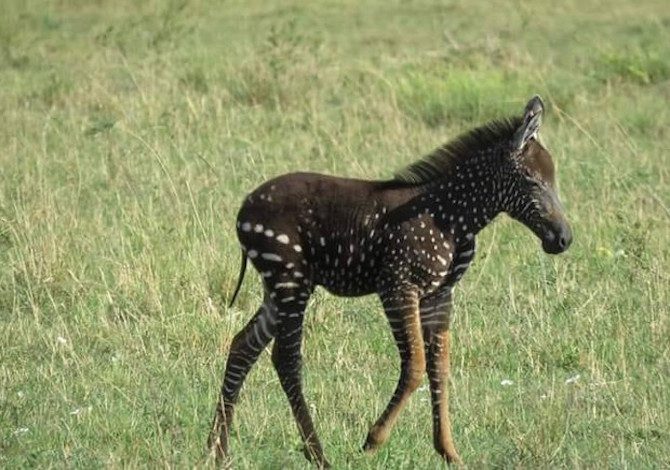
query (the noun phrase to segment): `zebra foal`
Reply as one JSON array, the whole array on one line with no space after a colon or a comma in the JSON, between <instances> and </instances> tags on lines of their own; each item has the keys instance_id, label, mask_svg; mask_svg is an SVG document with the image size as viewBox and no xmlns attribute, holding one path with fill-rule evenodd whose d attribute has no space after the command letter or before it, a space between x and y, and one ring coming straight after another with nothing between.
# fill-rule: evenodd
<instances>
[{"instance_id":1,"label":"zebra foal","mask_svg":"<svg viewBox=\"0 0 670 470\"><path fill-rule=\"evenodd\" d=\"M239 290L248 259L261 275L265 291L263 304L248 324L233 339L208 445L220 457L227 455L229 433L235 405L245 377L262 351L273 338L272 361L291 406L308 458L321 467L329 467L303 395L301 380L301 346L305 305L316 286L321 285L337 296L360 296L376 293L380 298L400 354L401 371L398 384L385 410L369 431L363 449L373 451L386 441L402 408L427 372L432 400L434 448L448 463L461 462L453 442L448 410L447 378L448 374L452 292L475 256L475 235L502 211L521 222L538 236L546 253L559 254L570 246L572 235L556 192L553 159L536 138L545 106L537 95L528 102L522 115L492 122L467 133L441 147L386 181L364 181L307 173L288 174L266 182L249 195L239 211L236 228L243 252L240 277L233 299Z\"/></svg>"}]
</instances>

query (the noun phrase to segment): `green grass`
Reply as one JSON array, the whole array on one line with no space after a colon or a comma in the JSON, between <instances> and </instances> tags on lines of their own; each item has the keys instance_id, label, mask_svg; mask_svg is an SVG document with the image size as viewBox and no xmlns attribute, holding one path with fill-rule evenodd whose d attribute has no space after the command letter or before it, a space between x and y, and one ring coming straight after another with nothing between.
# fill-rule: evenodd
<instances>
[{"instance_id":1,"label":"green grass","mask_svg":"<svg viewBox=\"0 0 670 470\"><path fill-rule=\"evenodd\" d=\"M210 467L204 447L229 343L262 299L258 279L249 274L235 308L224 307L237 279L239 257L233 222L243 195L268 177L296 169L367 178L383 178L461 131L494 117L518 112L533 93L541 93L549 107L542 137L557 161L561 192L576 240L565 256L548 257L528 230L502 216L480 235L478 259L457 290L453 348L452 415L457 446L470 467L660 468L670 466L670 275L670 109L670 12L665 1L540 2L493 5L489 2L344 2L224 2L217 6L203 0L134 2L58 2L5 0L0 23L0 467ZM397 379L399 361L377 299L342 300L319 292L312 300L306 322L305 387L327 455L337 468L428 468L442 465L432 450L428 393L423 389L415 394L386 446L371 457L358 452L368 428L385 406ZM251 373L241 397L231 445L236 468L305 468L298 433L266 353Z\"/></svg>"}]
</instances>

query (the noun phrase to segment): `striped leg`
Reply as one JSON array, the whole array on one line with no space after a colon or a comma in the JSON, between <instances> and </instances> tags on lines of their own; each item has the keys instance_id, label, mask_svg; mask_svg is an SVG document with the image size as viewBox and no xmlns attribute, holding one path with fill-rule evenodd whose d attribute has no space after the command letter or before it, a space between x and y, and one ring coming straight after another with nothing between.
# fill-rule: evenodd
<instances>
[{"instance_id":1,"label":"striped leg","mask_svg":"<svg viewBox=\"0 0 670 470\"><path fill-rule=\"evenodd\" d=\"M461 464L461 460L454 446L448 408L448 385L450 334L449 328L452 303L451 288L445 288L443 291L429 298L422 299L420 304L421 318L425 348L427 359L427 370L429 379L432 405L434 447L441 456L449 463Z\"/></svg>"},{"instance_id":2,"label":"striped leg","mask_svg":"<svg viewBox=\"0 0 670 470\"><path fill-rule=\"evenodd\" d=\"M330 466L323 453L322 447L317 435L302 390L301 373L302 361L301 348L305 302L311 293L311 288L305 287L301 288L284 288L278 291L277 302L279 309L279 321L277 334L272 353L272 360L282 387L288 398L297 426L305 447L304 451L307 458L322 468L326 468Z\"/></svg>"},{"instance_id":3,"label":"striped leg","mask_svg":"<svg viewBox=\"0 0 670 470\"><path fill-rule=\"evenodd\" d=\"M278 311L276 306L267 293L263 304L249 323L233 339L225 370L223 383L213 422L208 444L210 449L214 451L218 460L226 456L228 448L228 440L234 409L239 393L247 374L263 350L275 335Z\"/></svg>"},{"instance_id":4,"label":"striped leg","mask_svg":"<svg viewBox=\"0 0 670 470\"><path fill-rule=\"evenodd\" d=\"M411 291L390 296L383 296L382 301L400 354L401 366L399 381L391 399L385 410L370 430L363 448L366 451L374 451L384 442L388 439L392 428L400 412L407 402L411 394L420 385L425 369L425 356L420 325L418 298L415 292Z\"/></svg>"}]
</instances>

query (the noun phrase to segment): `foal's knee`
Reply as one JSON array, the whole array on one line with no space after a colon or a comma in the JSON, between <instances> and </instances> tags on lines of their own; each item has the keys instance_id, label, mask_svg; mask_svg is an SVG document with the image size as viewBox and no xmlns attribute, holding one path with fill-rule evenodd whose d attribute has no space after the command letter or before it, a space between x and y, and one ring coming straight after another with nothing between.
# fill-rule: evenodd
<instances>
[{"instance_id":1,"label":"foal's knee","mask_svg":"<svg viewBox=\"0 0 670 470\"><path fill-rule=\"evenodd\" d=\"M271 359L273 365L280 377L284 376L288 376L300 371L302 362L302 357L299 350L282 351L282 349L276 343L272 350Z\"/></svg>"}]
</instances>

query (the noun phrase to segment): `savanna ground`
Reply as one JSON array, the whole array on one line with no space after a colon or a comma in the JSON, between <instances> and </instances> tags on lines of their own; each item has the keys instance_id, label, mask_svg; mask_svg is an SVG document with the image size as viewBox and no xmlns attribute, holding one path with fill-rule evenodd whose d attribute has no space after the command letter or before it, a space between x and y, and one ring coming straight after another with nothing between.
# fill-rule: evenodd
<instances>
[{"instance_id":1,"label":"savanna ground","mask_svg":"<svg viewBox=\"0 0 670 470\"><path fill-rule=\"evenodd\" d=\"M665 1L404 2L223 2L215 6L205 1L40 1L2 0L0 28L0 467L173 467L212 466L203 451L229 343L262 300L258 279L249 272L236 306L226 307L238 274L239 252L234 233L235 214L244 194L268 177L297 169L381 179L464 130L495 117L519 112L531 94L540 93L549 107L542 134L557 163L561 192L576 238L564 256L547 257L530 231L502 216L479 236L479 256L457 292L453 348L452 412L457 446L470 467L670 467L670 321L668 317L670 245L670 10ZM386 446L371 457L358 452L368 428L386 404L398 377L398 355L376 298L344 300L319 292L312 300L306 322L305 388L328 458L339 468L434 468L442 465L432 448L429 396L425 386L415 394ZM231 445L236 468L307 467L287 402L265 352L243 389Z\"/></svg>"}]
</instances>

